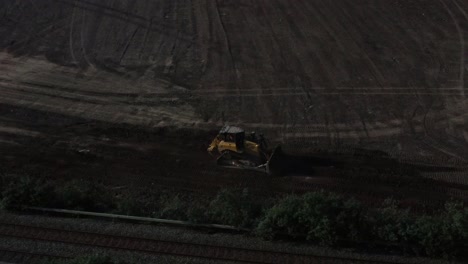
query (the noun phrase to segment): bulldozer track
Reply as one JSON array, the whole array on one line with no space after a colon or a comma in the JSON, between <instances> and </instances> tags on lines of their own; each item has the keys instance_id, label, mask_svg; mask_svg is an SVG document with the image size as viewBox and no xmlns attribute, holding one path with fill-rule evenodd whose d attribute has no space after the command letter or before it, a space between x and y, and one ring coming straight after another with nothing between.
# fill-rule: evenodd
<instances>
[{"instance_id":1,"label":"bulldozer track","mask_svg":"<svg viewBox=\"0 0 468 264\"><path fill-rule=\"evenodd\" d=\"M74 7L92 12L96 12L100 9L104 9L104 16L120 20L129 23L138 27L144 28L161 34L166 34L168 33L164 30L167 25L163 25L151 24L152 28L148 28L148 18L125 11L110 7L106 5L97 4L83 0L77 1L60 0L56 0L56 2L73 7ZM183 40L189 41L189 39L185 39Z\"/></svg>"},{"instance_id":2,"label":"bulldozer track","mask_svg":"<svg viewBox=\"0 0 468 264\"><path fill-rule=\"evenodd\" d=\"M42 241L76 245L83 246L89 246L112 250L137 252L149 254L164 255L227 261L232 261L240 263L319 263L331 261L334 263L399 263L389 261L360 259L345 257L339 257L323 256L308 254L301 254L275 251L251 249L238 247L223 246L189 242L174 241L159 239L136 237L66 229L44 227L29 225L9 223L2 222L0 225L0 236L22 239ZM36 254L28 253L30 257L67 258L64 256L56 256L41 254ZM13 254L21 254L24 252L12 251L4 251Z\"/></svg>"}]
</instances>

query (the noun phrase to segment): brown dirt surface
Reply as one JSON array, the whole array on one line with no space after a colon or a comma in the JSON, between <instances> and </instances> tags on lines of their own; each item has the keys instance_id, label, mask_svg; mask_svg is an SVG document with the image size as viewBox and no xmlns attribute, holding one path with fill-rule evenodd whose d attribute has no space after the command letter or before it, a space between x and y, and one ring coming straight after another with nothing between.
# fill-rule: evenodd
<instances>
[{"instance_id":1,"label":"brown dirt surface","mask_svg":"<svg viewBox=\"0 0 468 264\"><path fill-rule=\"evenodd\" d=\"M299 192L323 188L360 197L364 200L377 201L392 196L415 204L425 204L453 197L467 201L468 125L468 107L465 80L467 70L468 2L460 0L394 0L390 1L248 0L54 0L26 1L3 0L0 9L0 165L3 171L47 174L58 179L78 177L96 178L113 185L141 186L158 185L184 189L209 191L225 187L246 187L263 192ZM296 173L295 177L271 178L253 172L225 170L215 167L212 159L204 150L223 123L237 124L247 129L261 131L273 142L282 144L289 155L304 157L327 151L334 161L345 161L345 169L315 168L314 173ZM364 155L357 153L356 148L375 150ZM407 176L389 176L403 170Z\"/></svg>"}]
</instances>

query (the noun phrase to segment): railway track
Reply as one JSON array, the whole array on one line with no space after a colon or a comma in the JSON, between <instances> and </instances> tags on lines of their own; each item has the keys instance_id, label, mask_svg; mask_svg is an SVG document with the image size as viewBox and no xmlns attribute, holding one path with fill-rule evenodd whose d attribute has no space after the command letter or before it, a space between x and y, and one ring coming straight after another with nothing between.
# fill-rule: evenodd
<instances>
[{"instance_id":1,"label":"railway track","mask_svg":"<svg viewBox=\"0 0 468 264\"><path fill-rule=\"evenodd\" d=\"M55 260L68 259L69 257L53 254L39 253L35 253L27 251L16 250L6 249L0 249L0 260L9 263L44 263L49 260Z\"/></svg>"},{"instance_id":2,"label":"railway track","mask_svg":"<svg viewBox=\"0 0 468 264\"><path fill-rule=\"evenodd\" d=\"M109 234L95 232L71 230L67 229L44 227L14 223L2 223L0 225L0 237L6 237L30 240L50 242L92 247L110 250L123 251L159 255L167 255L194 258L224 261L230 261L238 263L386 263L399 263L389 261L362 259L343 257L324 256L253 249L197 243L165 240L154 238L147 238ZM36 254L24 252L8 251L2 251L0 248L0 254L9 254L15 256L21 255L23 260L28 257L37 259L48 258L66 258L66 256L55 256L43 254Z\"/></svg>"}]
</instances>

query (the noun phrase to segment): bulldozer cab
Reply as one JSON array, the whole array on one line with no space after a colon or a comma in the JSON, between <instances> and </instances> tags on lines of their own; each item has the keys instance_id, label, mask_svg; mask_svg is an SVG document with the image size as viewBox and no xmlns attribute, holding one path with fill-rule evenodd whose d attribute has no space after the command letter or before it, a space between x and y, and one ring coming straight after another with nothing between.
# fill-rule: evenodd
<instances>
[{"instance_id":1,"label":"bulldozer cab","mask_svg":"<svg viewBox=\"0 0 468 264\"><path fill-rule=\"evenodd\" d=\"M235 143L236 147L238 151L243 151L244 145L245 136L245 132L243 129L236 127L230 126L226 126L221 129L221 130L218 137L220 137L219 140L231 143Z\"/></svg>"}]
</instances>

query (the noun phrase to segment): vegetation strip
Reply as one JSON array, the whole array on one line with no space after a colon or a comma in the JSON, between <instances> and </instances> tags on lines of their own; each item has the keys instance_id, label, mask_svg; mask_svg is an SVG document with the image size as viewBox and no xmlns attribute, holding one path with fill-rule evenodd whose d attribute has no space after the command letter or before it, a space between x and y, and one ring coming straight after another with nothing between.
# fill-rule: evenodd
<instances>
[{"instance_id":1,"label":"vegetation strip","mask_svg":"<svg viewBox=\"0 0 468 264\"><path fill-rule=\"evenodd\" d=\"M61 208L79 211L116 213L122 215L143 216L135 219L156 218L160 223L186 225L211 228L217 226L232 231L242 231L271 240L280 238L331 247L349 247L367 252L371 251L452 259L468 259L466 248L468 244L468 210L462 202L448 201L444 208L437 211L417 212L399 206L397 202L390 200L375 208L369 208L354 199L323 191L313 192L302 195L279 196L266 198L256 197L246 189L222 190L215 196L206 196L166 191L159 191L151 188L135 195L130 194L114 193L100 184L84 181L73 181L61 183L52 182L36 177L24 177L11 175L1 177L0 194L0 208L8 210L20 210L30 207ZM173 219L181 222L175 222L166 219Z\"/></svg>"}]
</instances>

